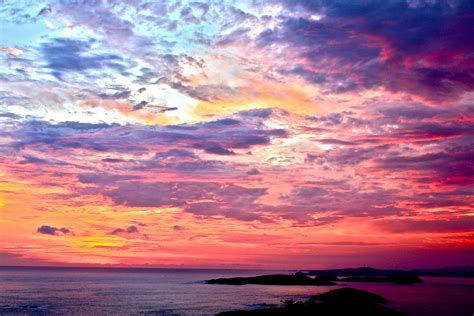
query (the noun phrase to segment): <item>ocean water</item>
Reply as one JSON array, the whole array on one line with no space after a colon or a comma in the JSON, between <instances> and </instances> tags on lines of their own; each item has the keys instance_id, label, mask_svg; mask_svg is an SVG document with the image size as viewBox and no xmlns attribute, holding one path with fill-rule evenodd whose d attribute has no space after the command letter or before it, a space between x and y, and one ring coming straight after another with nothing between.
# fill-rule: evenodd
<instances>
[{"instance_id":1,"label":"ocean water","mask_svg":"<svg viewBox=\"0 0 474 316\"><path fill-rule=\"evenodd\" d=\"M288 273L288 271L211 270L171 269L109 269L69 268L65 269L49 268L0 268L0 315L213 315L221 311L258 308L265 304L278 304L285 298L304 299L316 294L348 285L380 294L391 301L390 306L413 315L463 315L472 316L474 312L474 279L423 277L424 283L413 285L372 284L341 283L336 286L275 286L253 285L238 286L224 285L207 285L202 282L211 278L260 275L270 273Z\"/></svg>"}]
</instances>

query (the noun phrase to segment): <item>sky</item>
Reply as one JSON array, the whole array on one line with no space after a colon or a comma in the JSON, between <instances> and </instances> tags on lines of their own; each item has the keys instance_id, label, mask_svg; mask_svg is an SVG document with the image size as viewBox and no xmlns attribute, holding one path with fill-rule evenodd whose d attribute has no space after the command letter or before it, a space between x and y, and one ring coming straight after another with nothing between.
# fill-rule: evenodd
<instances>
[{"instance_id":1,"label":"sky","mask_svg":"<svg viewBox=\"0 0 474 316\"><path fill-rule=\"evenodd\" d=\"M302 269L368 266L391 268L436 267L473 264L474 258L474 3L468 0L311 1L307 0L229 1L7 1L1 3L0 52L0 265L78 265L172 267L221 267Z\"/></svg>"}]
</instances>

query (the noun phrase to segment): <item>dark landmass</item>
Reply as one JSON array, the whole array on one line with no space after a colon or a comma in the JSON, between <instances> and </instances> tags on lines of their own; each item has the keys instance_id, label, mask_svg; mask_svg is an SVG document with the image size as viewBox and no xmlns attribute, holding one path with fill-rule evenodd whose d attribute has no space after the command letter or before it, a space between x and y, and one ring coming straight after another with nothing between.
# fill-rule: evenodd
<instances>
[{"instance_id":1,"label":"dark landmass","mask_svg":"<svg viewBox=\"0 0 474 316\"><path fill-rule=\"evenodd\" d=\"M335 285L334 282L325 277L320 277L312 278L305 275L299 274L295 274L293 275L267 275L251 277L243 277L225 278L213 279L205 281L206 284L216 284L239 285L251 284L272 285L303 285L308 286Z\"/></svg>"},{"instance_id":2,"label":"dark landmass","mask_svg":"<svg viewBox=\"0 0 474 316\"><path fill-rule=\"evenodd\" d=\"M474 277L474 266L466 266L462 267L449 267L437 269L424 269L402 270L396 270L376 269L367 267L340 269L322 270L312 270L307 272L308 275L327 276L376 276L407 275L425 276L448 277L459 277L470 278Z\"/></svg>"},{"instance_id":3,"label":"dark landmass","mask_svg":"<svg viewBox=\"0 0 474 316\"><path fill-rule=\"evenodd\" d=\"M314 303L319 301L320 302L346 303L364 303L368 304L381 303L388 303L389 301L383 297L377 294L362 290L355 289L351 288L341 288L343 289L332 290L312 297L308 300Z\"/></svg>"},{"instance_id":4,"label":"dark landmass","mask_svg":"<svg viewBox=\"0 0 474 316\"><path fill-rule=\"evenodd\" d=\"M380 277L378 276L367 276L361 277L357 276L344 278L339 281L352 282L385 282L399 284L414 284L424 282L420 278L415 275L409 275L406 274L402 275L392 275Z\"/></svg>"},{"instance_id":5,"label":"dark landmass","mask_svg":"<svg viewBox=\"0 0 474 316\"><path fill-rule=\"evenodd\" d=\"M381 304L388 302L385 298L370 292L349 288L344 288L331 291L318 295L312 297L308 300L304 302L295 302L291 300L286 300L283 307L272 307L263 309L234 311L219 313L220 316L235 316L242 315L246 316L257 315L273 316L280 315L318 315L322 316L327 315L345 315L392 316L407 315Z\"/></svg>"}]
</instances>

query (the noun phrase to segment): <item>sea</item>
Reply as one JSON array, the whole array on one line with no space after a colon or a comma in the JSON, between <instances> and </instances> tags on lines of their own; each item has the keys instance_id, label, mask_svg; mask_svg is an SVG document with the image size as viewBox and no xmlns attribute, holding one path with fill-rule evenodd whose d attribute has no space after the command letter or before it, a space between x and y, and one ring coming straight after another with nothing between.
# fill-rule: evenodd
<instances>
[{"instance_id":1,"label":"sea","mask_svg":"<svg viewBox=\"0 0 474 316\"><path fill-rule=\"evenodd\" d=\"M280 273L292 273L288 271L238 270L172 269L141 269L57 268L0 267L0 315L213 315L223 311L260 308L274 304L278 305L285 299L305 300L313 295L348 286L376 293L390 300L389 306L413 316L422 315L442 316L459 315L474 316L474 278L422 277L424 283L412 285L353 283L340 282L335 286L312 286L224 285L206 285L203 281L213 278L247 276Z\"/></svg>"}]
</instances>

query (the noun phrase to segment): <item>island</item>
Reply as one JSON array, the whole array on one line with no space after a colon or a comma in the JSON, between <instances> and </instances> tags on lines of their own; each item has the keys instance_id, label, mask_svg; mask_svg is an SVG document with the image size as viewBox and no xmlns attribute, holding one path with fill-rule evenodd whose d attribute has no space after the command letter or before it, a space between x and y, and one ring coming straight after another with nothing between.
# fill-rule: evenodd
<instances>
[{"instance_id":1,"label":"island","mask_svg":"<svg viewBox=\"0 0 474 316\"><path fill-rule=\"evenodd\" d=\"M366 291L350 288L343 288L330 291L319 295L313 296L309 299L303 302L299 301L287 300L283 301L283 306L249 310L244 310L224 312L216 314L222 316L237 316L241 315L245 316L262 315L266 316L303 315L335 316L340 315L394 316L407 315L384 305L389 301L379 295Z\"/></svg>"},{"instance_id":2,"label":"island","mask_svg":"<svg viewBox=\"0 0 474 316\"><path fill-rule=\"evenodd\" d=\"M299 274L288 275L280 274L276 274L274 275L266 275L251 277L243 277L223 278L207 280L206 279L205 284L215 284L238 285L252 284L269 285L292 285L315 286L322 286L337 285L332 280L332 278L322 277L317 277L313 278L305 275Z\"/></svg>"},{"instance_id":3,"label":"island","mask_svg":"<svg viewBox=\"0 0 474 316\"><path fill-rule=\"evenodd\" d=\"M474 278L474 266L456 266L454 267L448 267L437 269L415 269L409 270L383 269L379 269L368 267L348 268L340 269L311 270L304 272L300 272L301 274L323 276L344 276L348 277L353 276L378 276L401 275L414 275L422 277L424 276L437 277L451 277Z\"/></svg>"},{"instance_id":4,"label":"island","mask_svg":"<svg viewBox=\"0 0 474 316\"><path fill-rule=\"evenodd\" d=\"M358 268L329 270L315 270L307 272L300 271L295 274L301 275L316 276L320 279L348 282L381 282L397 284L414 284L423 282L414 271L394 270L384 270L367 267L362 267ZM335 276L345 276L345 278L339 279Z\"/></svg>"},{"instance_id":5,"label":"island","mask_svg":"<svg viewBox=\"0 0 474 316\"><path fill-rule=\"evenodd\" d=\"M423 282L418 276L414 275L405 274L405 275L401 274L401 275L378 276L356 276L344 278L339 281L348 282L384 282L398 284L414 284Z\"/></svg>"}]
</instances>

